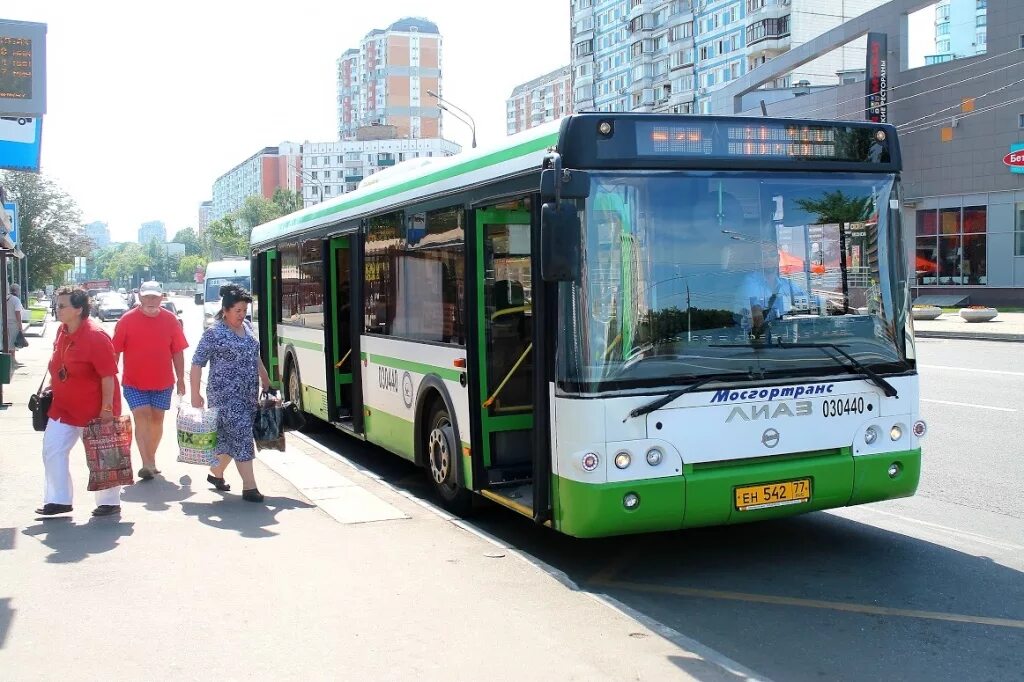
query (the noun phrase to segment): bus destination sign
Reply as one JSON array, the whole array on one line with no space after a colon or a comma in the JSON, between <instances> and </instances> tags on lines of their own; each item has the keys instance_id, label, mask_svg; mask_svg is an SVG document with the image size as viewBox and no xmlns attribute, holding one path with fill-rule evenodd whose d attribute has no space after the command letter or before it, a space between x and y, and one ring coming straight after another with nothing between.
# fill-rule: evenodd
<instances>
[{"instance_id":1,"label":"bus destination sign","mask_svg":"<svg viewBox=\"0 0 1024 682\"><path fill-rule=\"evenodd\" d=\"M32 40L28 38L5 35L0 35L0 97L12 99L24 100L31 99L33 92L32 71Z\"/></svg>"}]
</instances>

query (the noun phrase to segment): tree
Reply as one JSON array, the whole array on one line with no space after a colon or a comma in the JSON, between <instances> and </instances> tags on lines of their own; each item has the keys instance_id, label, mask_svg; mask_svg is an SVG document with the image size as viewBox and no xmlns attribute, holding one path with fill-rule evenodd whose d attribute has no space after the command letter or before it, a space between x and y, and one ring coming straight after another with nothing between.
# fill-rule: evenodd
<instances>
[{"instance_id":1,"label":"tree","mask_svg":"<svg viewBox=\"0 0 1024 682\"><path fill-rule=\"evenodd\" d=\"M281 215L286 215L303 208L303 199L300 193L279 187L274 192L271 200L278 208Z\"/></svg>"},{"instance_id":2,"label":"tree","mask_svg":"<svg viewBox=\"0 0 1024 682\"><path fill-rule=\"evenodd\" d=\"M227 256L236 255L240 256L247 255L249 243L249 231L247 227L238 224L233 214L229 214L208 224L205 236L207 260L217 260Z\"/></svg>"},{"instance_id":3,"label":"tree","mask_svg":"<svg viewBox=\"0 0 1024 682\"><path fill-rule=\"evenodd\" d=\"M277 204L258 195L246 197L244 205L234 213L236 221L244 225L248 233L252 228L270 221L282 215L281 210Z\"/></svg>"},{"instance_id":4,"label":"tree","mask_svg":"<svg viewBox=\"0 0 1024 682\"><path fill-rule=\"evenodd\" d=\"M141 278L146 267L152 267L152 261L141 245L133 243L129 243L124 246L110 261L103 273L106 278L118 283L130 283L137 275Z\"/></svg>"},{"instance_id":5,"label":"tree","mask_svg":"<svg viewBox=\"0 0 1024 682\"><path fill-rule=\"evenodd\" d=\"M185 255L197 255L202 254L203 250L202 242L194 229L190 227L178 231L171 241L177 243L182 243L185 247Z\"/></svg>"},{"instance_id":6,"label":"tree","mask_svg":"<svg viewBox=\"0 0 1024 682\"><path fill-rule=\"evenodd\" d=\"M89 252L91 243L84 235L81 228L81 214L74 200L53 181L43 175L25 172L5 172L0 178L8 193L9 200L18 203L20 242L28 263L28 284L30 289L39 289L48 284L58 284L62 282L69 262L73 262L75 257L86 256Z\"/></svg>"},{"instance_id":7,"label":"tree","mask_svg":"<svg viewBox=\"0 0 1024 682\"><path fill-rule=\"evenodd\" d=\"M873 205L871 196L856 197L844 195L842 189L834 192L825 191L822 195L820 200L800 199L795 202L804 210L816 215L819 224L863 222L870 217Z\"/></svg>"},{"instance_id":8,"label":"tree","mask_svg":"<svg viewBox=\"0 0 1024 682\"><path fill-rule=\"evenodd\" d=\"M187 255L182 257L178 264L178 279L181 281L192 281L194 274L198 268L205 267L207 262L206 258L200 255Z\"/></svg>"}]
</instances>

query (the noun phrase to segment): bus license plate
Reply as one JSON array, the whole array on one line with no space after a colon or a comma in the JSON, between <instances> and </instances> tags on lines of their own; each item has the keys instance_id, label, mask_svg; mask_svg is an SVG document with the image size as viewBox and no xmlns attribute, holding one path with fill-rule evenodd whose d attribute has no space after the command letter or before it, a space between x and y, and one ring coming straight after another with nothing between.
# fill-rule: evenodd
<instances>
[{"instance_id":1,"label":"bus license plate","mask_svg":"<svg viewBox=\"0 0 1024 682\"><path fill-rule=\"evenodd\" d=\"M810 479L798 479L796 480L739 487L735 489L735 503L737 511L746 511L788 505L799 504L809 502L811 497L811 484Z\"/></svg>"}]
</instances>

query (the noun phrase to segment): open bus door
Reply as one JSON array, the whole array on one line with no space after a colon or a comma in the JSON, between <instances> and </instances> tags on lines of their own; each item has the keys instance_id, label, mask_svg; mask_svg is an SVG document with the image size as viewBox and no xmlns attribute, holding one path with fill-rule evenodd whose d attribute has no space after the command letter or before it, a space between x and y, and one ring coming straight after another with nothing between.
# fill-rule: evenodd
<instances>
[{"instance_id":1,"label":"open bus door","mask_svg":"<svg viewBox=\"0 0 1024 682\"><path fill-rule=\"evenodd\" d=\"M328 273L325 304L325 348L328 377L328 414L331 422L348 431L361 434L363 430L360 372L359 325L358 303L361 299L361 278L351 276L362 271L359 262L358 234L330 238L325 254L324 271Z\"/></svg>"},{"instance_id":2,"label":"open bus door","mask_svg":"<svg viewBox=\"0 0 1024 682\"><path fill-rule=\"evenodd\" d=\"M277 320L278 302L280 295L280 261L276 248L257 254L253 273L259 288L256 292L256 304L257 330L261 341L260 348L261 358L275 388L281 388L281 379L277 333Z\"/></svg>"},{"instance_id":3,"label":"open bus door","mask_svg":"<svg viewBox=\"0 0 1024 682\"><path fill-rule=\"evenodd\" d=\"M525 203L511 207L480 209L476 211L475 256L475 295L471 306L476 319L477 371L469 373L476 385L470 395L478 395L479 402L470 412L474 433L478 438L473 449L475 485L484 496L529 516L534 517L535 467L533 458L535 393L533 238L532 214Z\"/></svg>"}]
</instances>

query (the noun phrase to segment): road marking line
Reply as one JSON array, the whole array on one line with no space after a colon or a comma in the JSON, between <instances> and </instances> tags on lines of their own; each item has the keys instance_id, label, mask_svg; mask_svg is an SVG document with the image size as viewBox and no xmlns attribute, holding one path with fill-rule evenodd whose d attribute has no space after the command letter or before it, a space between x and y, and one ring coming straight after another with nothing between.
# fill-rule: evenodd
<instances>
[{"instance_id":1,"label":"road marking line","mask_svg":"<svg viewBox=\"0 0 1024 682\"><path fill-rule=\"evenodd\" d=\"M608 581L599 584L603 586L657 594L705 598L842 611L863 614L897 616L942 621L987 625L1024 629L1024 620L966 615L910 609L903 609L862 604L809 599L705 589L665 586L624 581Z\"/></svg>"},{"instance_id":2,"label":"road marking line","mask_svg":"<svg viewBox=\"0 0 1024 682\"><path fill-rule=\"evenodd\" d=\"M964 540L971 540L1009 551L1019 550L1024 552L1024 546L1004 542L997 539L971 532L965 531L907 516L879 510L865 505L847 509L851 511L869 512L898 519L902 521L916 524L942 531ZM839 516L836 512L841 510L829 510L829 513Z\"/></svg>"},{"instance_id":3,"label":"road marking line","mask_svg":"<svg viewBox=\"0 0 1024 682\"><path fill-rule=\"evenodd\" d=\"M967 407L1014 413L1018 411L1014 408L1007 408L959 402L930 399L920 398L921 402L932 403L955 406Z\"/></svg>"},{"instance_id":4,"label":"road marking line","mask_svg":"<svg viewBox=\"0 0 1024 682\"><path fill-rule=\"evenodd\" d=\"M918 364L917 368L933 369L953 371L960 371L976 373L982 373L1003 375L1010 376L1024 377L1024 372L1015 372L996 370L975 369L962 367L935 365L928 365Z\"/></svg>"}]
</instances>

